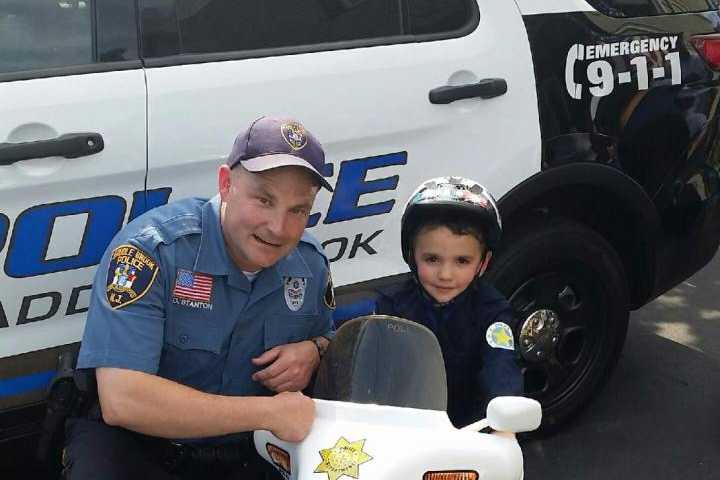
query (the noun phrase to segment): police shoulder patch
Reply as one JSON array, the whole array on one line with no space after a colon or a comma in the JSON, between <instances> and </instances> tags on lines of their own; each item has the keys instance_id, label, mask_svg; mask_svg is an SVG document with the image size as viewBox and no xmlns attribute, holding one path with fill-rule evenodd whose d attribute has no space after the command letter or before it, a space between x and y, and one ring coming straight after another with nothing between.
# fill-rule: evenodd
<instances>
[{"instance_id":1,"label":"police shoulder patch","mask_svg":"<svg viewBox=\"0 0 720 480\"><path fill-rule=\"evenodd\" d=\"M112 250L107 276L106 295L108 302L114 310L128 305L142 298L151 287L159 271L159 266L153 257L138 247L126 243Z\"/></svg>"},{"instance_id":2,"label":"police shoulder patch","mask_svg":"<svg viewBox=\"0 0 720 480\"><path fill-rule=\"evenodd\" d=\"M510 350L514 350L514 342L512 330L508 325L502 322L495 322L489 326L486 332L486 339L488 344L492 347Z\"/></svg>"},{"instance_id":3,"label":"police shoulder patch","mask_svg":"<svg viewBox=\"0 0 720 480\"><path fill-rule=\"evenodd\" d=\"M326 287L324 295L324 302L327 307L333 310L336 308L336 302L334 293L334 289L331 274L328 270L328 275Z\"/></svg>"}]
</instances>

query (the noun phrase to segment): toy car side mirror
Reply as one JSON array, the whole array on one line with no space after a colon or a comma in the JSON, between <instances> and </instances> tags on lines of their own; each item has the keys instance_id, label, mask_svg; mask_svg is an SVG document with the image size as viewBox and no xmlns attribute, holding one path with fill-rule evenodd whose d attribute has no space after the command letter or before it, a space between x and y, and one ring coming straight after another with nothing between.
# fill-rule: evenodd
<instances>
[{"instance_id":1,"label":"toy car side mirror","mask_svg":"<svg viewBox=\"0 0 720 480\"><path fill-rule=\"evenodd\" d=\"M539 402L533 399L515 396L506 396L504 397L496 397L489 402L487 409L487 415L486 419L488 424L493 430L517 433L531 431L536 429L540 426L542 415L541 406Z\"/></svg>"}]
</instances>

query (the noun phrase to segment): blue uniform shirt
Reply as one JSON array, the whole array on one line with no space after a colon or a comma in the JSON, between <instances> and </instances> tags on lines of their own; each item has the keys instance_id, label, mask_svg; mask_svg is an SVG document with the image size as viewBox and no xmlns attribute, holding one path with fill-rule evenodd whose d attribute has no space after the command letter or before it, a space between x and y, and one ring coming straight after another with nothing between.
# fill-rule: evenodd
<instances>
[{"instance_id":1,"label":"blue uniform shirt","mask_svg":"<svg viewBox=\"0 0 720 480\"><path fill-rule=\"evenodd\" d=\"M448 414L452 422L459 427L467 425L485 417L485 411L488 400L501 395L523 395L522 377L515 350L517 325L510 306L504 297L490 285L479 279L471 284L466 290L446 305L438 306L422 292L417 283L411 280L378 293L378 298L370 304L366 301L358 304L352 310L352 316L372 313L396 316L419 323L429 328L437 337L445 361L448 391ZM342 312L338 312L338 320L343 318Z\"/></svg>"},{"instance_id":2,"label":"blue uniform shirt","mask_svg":"<svg viewBox=\"0 0 720 480\"><path fill-rule=\"evenodd\" d=\"M296 248L274 265L261 271L252 284L230 259L226 250L219 219L220 200L218 196L210 200L186 199L153 209L127 225L114 239L102 258L94 280L88 316L77 368L115 367L155 374L205 392L227 395L268 395L272 393L260 383L252 380L251 375L259 369L250 360L275 346L305 340L318 336L332 336L331 304L332 298L328 261L316 240L306 233Z\"/></svg>"}]
</instances>

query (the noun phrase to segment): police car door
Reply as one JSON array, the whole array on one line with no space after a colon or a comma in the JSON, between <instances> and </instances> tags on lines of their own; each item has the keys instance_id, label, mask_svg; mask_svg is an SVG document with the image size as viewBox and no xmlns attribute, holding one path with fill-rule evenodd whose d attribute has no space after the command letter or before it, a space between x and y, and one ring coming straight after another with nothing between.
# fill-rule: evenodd
<instances>
[{"instance_id":1,"label":"police car door","mask_svg":"<svg viewBox=\"0 0 720 480\"><path fill-rule=\"evenodd\" d=\"M134 2L103 0L7 0L0 3L0 264L0 363L7 357L80 341L94 266L133 207L133 192L143 190L145 167L145 80L137 53ZM57 363L57 351L49 350L42 353L14 357L0 368L0 407L10 406L13 398L30 401L36 393L39 398Z\"/></svg>"},{"instance_id":2,"label":"police car door","mask_svg":"<svg viewBox=\"0 0 720 480\"><path fill-rule=\"evenodd\" d=\"M479 179L499 195L539 169L539 132L532 65L525 29L514 2L491 0L311 0L299 2L294 0L180 0L173 2L146 0L141 3L149 101L149 185L153 188L172 186L175 198L216 192L216 170L230 150L235 135L262 114L295 116L325 144L335 194L322 193L310 225L334 262L335 284L346 284L406 271L399 252L399 222L405 199L423 179L448 174L463 175Z\"/></svg>"}]
</instances>

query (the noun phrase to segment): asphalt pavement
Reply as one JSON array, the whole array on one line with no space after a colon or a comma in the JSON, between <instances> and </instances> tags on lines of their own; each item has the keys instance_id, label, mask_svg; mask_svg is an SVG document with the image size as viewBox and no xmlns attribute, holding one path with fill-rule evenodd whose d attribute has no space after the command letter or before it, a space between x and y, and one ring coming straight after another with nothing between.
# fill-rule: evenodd
<instances>
[{"instance_id":1,"label":"asphalt pavement","mask_svg":"<svg viewBox=\"0 0 720 480\"><path fill-rule=\"evenodd\" d=\"M526 479L583 480L633 479L638 480L690 479L695 480L720 479L720 254L713 261L691 278L644 307L632 313L627 337L622 356L612 377L594 401L566 427L553 436L524 442Z\"/></svg>"}]
</instances>

